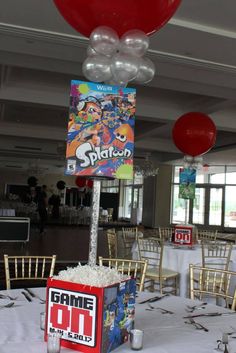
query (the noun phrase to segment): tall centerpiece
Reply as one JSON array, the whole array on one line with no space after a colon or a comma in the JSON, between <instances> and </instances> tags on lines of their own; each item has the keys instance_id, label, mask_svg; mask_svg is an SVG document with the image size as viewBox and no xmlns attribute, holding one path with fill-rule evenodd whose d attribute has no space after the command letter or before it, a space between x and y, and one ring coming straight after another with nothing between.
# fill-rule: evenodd
<instances>
[{"instance_id":1,"label":"tall centerpiece","mask_svg":"<svg viewBox=\"0 0 236 353\"><path fill-rule=\"evenodd\" d=\"M156 0L122 1L98 0L91 1L77 0L54 0L55 4L67 22L79 32L90 39L86 58L82 66L83 75L93 83L74 80L71 82L70 103L66 156L66 174L93 180L88 267L79 268L78 276L62 276L48 280L47 291L47 307L45 341L49 332L60 331L62 336L62 345L73 349L91 353L109 352L127 340L127 335L134 322L135 280L114 277L111 284L100 285L102 278L107 276L105 267L99 269L96 265L101 179L133 179L134 123L135 119L136 89L126 87L129 82L149 83L155 75L155 67L151 60L145 56L149 45L149 35L161 28L172 16L182 0ZM99 282L88 282L84 279L95 277ZM88 271L86 275L82 275L82 271Z\"/></svg>"}]
</instances>

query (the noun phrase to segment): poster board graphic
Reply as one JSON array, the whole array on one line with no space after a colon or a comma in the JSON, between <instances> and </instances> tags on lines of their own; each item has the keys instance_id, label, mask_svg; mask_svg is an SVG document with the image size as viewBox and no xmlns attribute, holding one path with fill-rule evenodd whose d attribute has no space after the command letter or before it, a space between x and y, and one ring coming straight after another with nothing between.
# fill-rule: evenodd
<instances>
[{"instance_id":1,"label":"poster board graphic","mask_svg":"<svg viewBox=\"0 0 236 353\"><path fill-rule=\"evenodd\" d=\"M133 179L133 174L134 127L135 119L136 90L132 88L122 88L117 86L105 85L99 83L95 83L71 80L70 104L66 156L67 163L65 174L72 175L102 177L125 179Z\"/></svg>"},{"instance_id":2,"label":"poster board graphic","mask_svg":"<svg viewBox=\"0 0 236 353\"><path fill-rule=\"evenodd\" d=\"M194 199L195 197L196 176L196 170L191 168L180 168L179 175L179 180L180 184L179 185L179 198L188 199Z\"/></svg>"}]
</instances>

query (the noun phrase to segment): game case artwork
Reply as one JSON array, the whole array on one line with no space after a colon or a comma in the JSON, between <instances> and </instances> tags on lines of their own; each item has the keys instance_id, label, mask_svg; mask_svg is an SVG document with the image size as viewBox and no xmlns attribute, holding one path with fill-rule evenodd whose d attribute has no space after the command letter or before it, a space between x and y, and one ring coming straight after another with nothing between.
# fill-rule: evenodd
<instances>
[{"instance_id":1,"label":"game case artwork","mask_svg":"<svg viewBox=\"0 0 236 353\"><path fill-rule=\"evenodd\" d=\"M73 80L71 83L70 104L66 157L67 162L65 174L72 175L103 177L123 179L133 179L133 173L134 130L135 116L136 90L132 88L125 88L97 83L78 81Z\"/></svg>"},{"instance_id":2,"label":"game case artwork","mask_svg":"<svg viewBox=\"0 0 236 353\"><path fill-rule=\"evenodd\" d=\"M123 343L128 341L130 331L134 328L135 308L136 282L134 279L130 279L129 281L123 282L116 286L105 288L104 295L103 327L102 342L102 353L108 353Z\"/></svg>"},{"instance_id":3,"label":"game case artwork","mask_svg":"<svg viewBox=\"0 0 236 353\"><path fill-rule=\"evenodd\" d=\"M179 186L179 198L188 199L194 199L195 197L196 177L196 170L191 168L180 168L179 175L179 179L180 183Z\"/></svg>"}]
</instances>

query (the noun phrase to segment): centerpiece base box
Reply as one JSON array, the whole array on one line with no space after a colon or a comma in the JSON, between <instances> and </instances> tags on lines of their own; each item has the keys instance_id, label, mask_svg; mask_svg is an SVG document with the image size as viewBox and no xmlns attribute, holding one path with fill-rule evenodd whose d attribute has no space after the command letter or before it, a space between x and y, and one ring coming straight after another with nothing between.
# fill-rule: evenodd
<instances>
[{"instance_id":1,"label":"centerpiece base box","mask_svg":"<svg viewBox=\"0 0 236 353\"><path fill-rule=\"evenodd\" d=\"M174 244L177 246L189 247L193 247L196 243L196 227L193 225L188 224L190 225L183 224L185 225L177 225L175 226L174 239Z\"/></svg>"},{"instance_id":2,"label":"centerpiece base box","mask_svg":"<svg viewBox=\"0 0 236 353\"><path fill-rule=\"evenodd\" d=\"M109 352L128 340L129 331L134 327L135 301L136 285L135 279L130 279L105 287L96 287L49 278L47 282L47 295L46 312L45 335L45 341L49 332L57 332L61 333L61 345L65 347L87 353L105 353Z\"/></svg>"}]
</instances>

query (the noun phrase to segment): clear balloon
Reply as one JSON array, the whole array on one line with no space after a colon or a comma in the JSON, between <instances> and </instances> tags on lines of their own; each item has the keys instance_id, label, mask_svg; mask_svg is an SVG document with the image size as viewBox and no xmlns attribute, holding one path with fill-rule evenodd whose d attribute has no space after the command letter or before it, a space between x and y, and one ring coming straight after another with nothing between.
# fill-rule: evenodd
<instances>
[{"instance_id":1,"label":"clear balloon","mask_svg":"<svg viewBox=\"0 0 236 353\"><path fill-rule=\"evenodd\" d=\"M203 157L201 156L198 156L194 157L194 162L197 163L202 163L203 161Z\"/></svg>"},{"instance_id":2,"label":"clear balloon","mask_svg":"<svg viewBox=\"0 0 236 353\"><path fill-rule=\"evenodd\" d=\"M112 55L116 52L119 46L119 38L116 32L112 29L108 27L104 26L100 26L93 30L93 31L90 36L90 44L93 49L98 53L105 55L111 56Z\"/></svg>"},{"instance_id":3,"label":"clear balloon","mask_svg":"<svg viewBox=\"0 0 236 353\"><path fill-rule=\"evenodd\" d=\"M140 58L140 64L138 73L136 79L135 77L135 82L140 83L146 83L150 82L153 78L155 74L155 66L153 62L148 58L146 57L142 57L144 58Z\"/></svg>"},{"instance_id":4,"label":"clear balloon","mask_svg":"<svg viewBox=\"0 0 236 353\"><path fill-rule=\"evenodd\" d=\"M119 86L124 88L125 87L128 85L128 81L117 81L112 78L113 79L111 79L107 81L105 81L105 84L116 86Z\"/></svg>"},{"instance_id":5,"label":"clear balloon","mask_svg":"<svg viewBox=\"0 0 236 353\"><path fill-rule=\"evenodd\" d=\"M87 49L87 56L90 56L88 57L97 55L99 54L95 51L95 49L90 46L88 46Z\"/></svg>"},{"instance_id":6,"label":"clear balloon","mask_svg":"<svg viewBox=\"0 0 236 353\"><path fill-rule=\"evenodd\" d=\"M140 63L140 59L136 57L127 55L128 54L117 53L119 54L114 55L111 61L111 70L113 77L116 82L127 82L132 80L137 76L139 68Z\"/></svg>"},{"instance_id":7,"label":"clear balloon","mask_svg":"<svg viewBox=\"0 0 236 353\"><path fill-rule=\"evenodd\" d=\"M120 41L120 52L140 57L144 55L146 52L149 46L149 38L143 31L136 29L127 32L123 35Z\"/></svg>"},{"instance_id":8,"label":"clear balloon","mask_svg":"<svg viewBox=\"0 0 236 353\"><path fill-rule=\"evenodd\" d=\"M189 155L185 155L184 157L184 161L190 163L192 163L194 161L194 157L193 157Z\"/></svg>"},{"instance_id":9,"label":"clear balloon","mask_svg":"<svg viewBox=\"0 0 236 353\"><path fill-rule=\"evenodd\" d=\"M82 66L82 70L84 75L88 80L96 82L100 82L105 81L110 79L112 75L111 76L110 64L110 60L108 57L100 55L96 55L98 56L92 56L87 58L84 62Z\"/></svg>"}]
</instances>

